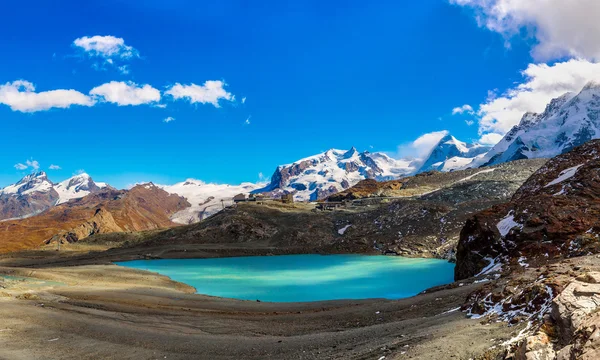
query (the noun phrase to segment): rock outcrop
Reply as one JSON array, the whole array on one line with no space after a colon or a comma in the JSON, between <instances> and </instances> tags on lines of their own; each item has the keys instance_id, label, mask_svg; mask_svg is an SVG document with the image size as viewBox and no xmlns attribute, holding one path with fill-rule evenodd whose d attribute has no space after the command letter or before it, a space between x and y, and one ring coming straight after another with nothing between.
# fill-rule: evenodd
<instances>
[{"instance_id":1,"label":"rock outcrop","mask_svg":"<svg viewBox=\"0 0 600 360\"><path fill-rule=\"evenodd\" d=\"M567 153L556 157L549 161L526 181L509 202L478 213L469 219L461 232L457 253L456 279L463 279L477 274L492 262L508 264L526 263L533 266L556 260L600 251L600 155L600 140L593 140Z\"/></svg>"},{"instance_id":2,"label":"rock outcrop","mask_svg":"<svg viewBox=\"0 0 600 360\"><path fill-rule=\"evenodd\" d=\"M574 280L553 300L551 312L547 316L547 320L545 326L521 342L516 353L516 360L541 360L600 359L600 272L591 272L583 275Z\"/></svg>"},{"instance_id":3,"label":"rock outcrop","mask_svg":"<svg viewBox=\"0 0 600 360\"><path fill-rule=\"evenodd\" d=\"M111 213L102 208L98 208L93 217L81 224L71 229L55 235L45 243L47 244L59 242L62 243L73 243L81 240L93 235L98 234L118 232L122 232L124 230L117 225Z\"/></svg>"}]
</instances>

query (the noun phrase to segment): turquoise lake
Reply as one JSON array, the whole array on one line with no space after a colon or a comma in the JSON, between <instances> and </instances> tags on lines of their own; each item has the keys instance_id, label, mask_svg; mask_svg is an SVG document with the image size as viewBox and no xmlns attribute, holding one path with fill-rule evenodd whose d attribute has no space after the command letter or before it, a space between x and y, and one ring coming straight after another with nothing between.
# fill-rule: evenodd
<instances>
[{"instance_id":1,"label":"turquoise lake","mask_svg":"<svg viewBox=\"0 0 600 360\"><path fill-rule=\"evenodd\" d=\"M142 260L116 263L119 265L159 273L172 279L195 287L199 294L247 300L258 300L270 302L301 302L325 300L378 298L397 299L413 296L428 288L453 282L454 264L439 259L416 259L391 256L333 255L285 255L208 259Z\"/></svg>"}]
</instances>

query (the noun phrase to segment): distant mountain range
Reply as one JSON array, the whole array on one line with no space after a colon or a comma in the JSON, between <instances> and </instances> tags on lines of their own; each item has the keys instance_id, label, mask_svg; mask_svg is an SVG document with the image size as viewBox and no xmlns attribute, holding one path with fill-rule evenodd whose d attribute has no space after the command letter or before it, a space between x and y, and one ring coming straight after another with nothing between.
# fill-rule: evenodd
<instances>
[{"instance_id":1,"label":"distant mountain range","mask_svg":"<svg viewBox=\"0 0 600 360\"><path fill-rule=\"evenodd\" d=\"M192 179L173 185L155 185L167 193L177 195L187 200L191 206L180 209L170 216L172 221L182 224L197 222L219 211L225 206L231 205L233 196L240 193L262 193L272 197L279 197L284 194L292 193L297 201L315 201L350 188L362 180L371 179L382 181L391 180L433 170L445 172L498 164L514 160L532 158L549 158L565 152L590 140L600 138L600 84L592 82L586 85L578 94L568 93L550 102L542 114L526 113L520 123L508 132L501 141L492 148L479 144L465 143L448 134L441 138L428 155L421 159L394 159L383 153L360 152L356 149L344 150L334 149L284 165L278 166L268 183L244 183L240 185L212 184ZM26 218L43 212L56 206L94 194L110 186L104 183L94 182L88 174L80 174L56 184L49 180L45 172L38 172L26 176L17 183L0 190L0 220Z\"/></svg>"},{"instance_id":2,"label":"distant mountain range","mask_svg":"<svg viewBox=\"0 0 600 360\"><path fill-rule=\"evenodd\" d=\"M56 184L49 180L46 173L42 171L27 175L15 184L6 187L0 190L0 220L25 218L42 212L54 206L59 205L73 199L78 199L99 191L108 185L104 183L95 183L89 175L84 173L72 177L62 182Z\"/></svg>"},{"instance_id":3,"label":"distant mountain range","mask_svg":"<svg viewBox=\"0 0 600 360\"><path fill-rule=\"evenodd\" d=\"M518 159L533 158L550 158L568 151L590 140L600 138L600 83L590 82L578 93L567 93L551 101L542 114L526 113L519 124L511 129L500 142L496 145L484 156L471 163L472 167L497 164Z\"/></svg>"}]
</instances>

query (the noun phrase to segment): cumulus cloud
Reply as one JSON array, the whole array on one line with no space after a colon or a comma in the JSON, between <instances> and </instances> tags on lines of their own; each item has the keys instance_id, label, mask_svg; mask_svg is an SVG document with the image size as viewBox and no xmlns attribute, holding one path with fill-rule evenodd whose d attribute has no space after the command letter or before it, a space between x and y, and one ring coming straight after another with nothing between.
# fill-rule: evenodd
<instances>
[{"instance_id":1,"label":"cumulus cloud","mask_svg":"<svg viewBox=\"0 0 600 360\"><path fill-rule=\"evenodd\" d=\"M398 157L403 158L422 159L428 156L441 139L450 133L446 130L427 133L422 135L412 142L407 144L400 145L398 149Z\"/></svg>"},{"instance_id":2,"label":"cumulus cloud","mask_svg":"<svg viewBox=\"0 0 600 360\"><path fill-rule=\"evenodd\" d=\"M250 125L251 123L250 119L251 119L250 115L245 121L244 124L246 125Z\"/></svg>"},{"instance_id":3,"label":"cumulus cloud","mask_svg":"<svg viewBox=\"0 0 600 360\"><path fill-rule=\"evenodd\" d=\"M35 160L27 160L26 163L27 166L33 168L34 170L38 170L40 167L39 162Z\"/></svg>"},{"instance_id":4,"label":"cumulus cloud","mask_svg":"<svg viewBox=\"0 0 600 360\"><path fill-rule=\"evenodd\" d=\"M466 125L469 126L470 126L474 125L475 121L473 120L465 120Z\"/></svg>"},{"instance_id":5,"label":"cumulus cloud","mask_svg":"<svg viewBox=\"0 0 600 360\"><path fill-rule=\"evenodd\" d=\"M594 63L579 59L574 59L564 62L556 63L552 65L542 64L531 64L522 73L524 81L499 96L491 96L478 108L479 122L479 130L481 134L492 133L503 134L519 123L525 112L542 112L551 100L568 92L579 92L588 81L600 81L600 63Z\"/></svg>"},{"instance_id":6,"label":"cumulus cloud","mask_svg":"<svg viewBox=\"0 0 600 360\"><path fill-rule=\"evenodd\" d=\"M93 106L95 102L92 98L76 90L53 90L41 92L36 92L35 86L30 82L23 80L18 80L11 83L10 82L0 86L0 103L9 106L13 111L28 112L34 112L48 110L54 108L68 108L72 105L89 106Z\"/></svg>"},{"instance_id":7,"label":"cumulus cloud","mask_svg":"<svg viewBox=\"0 0 600 360\"><path fill-rule=\"evenodd\" d=\"M74 40L73 45L82 50L89 55L109 59L108 63L113 63L112 58L129 59L135 57L139 57L139 52L134 48L125 44L124 39L109 35L105 36L96 35L94 36L85 36Z\"/></svg>"},{"instance_id":8,"label":"cumulus cloud","mask_svg":"<svg viewBox=\"0 0 600 360\"><path fill-rule=\"evenodd\" d=\"M38 170L40 167L40 165L38 161L32 159L25 161L25 164L21 163L18 163L14 165L14 168L18 170L25 170L30 168L34 170Z\"/></svg>"},{"instance_id":9,"label":"cumulus cloud","mask_svg":"<svg viewBox=\"0 0 600 360\"><path fill-rule=\"evenodd\" d=\"M538 41L532 50L532 56L538 61L544 61L566 57L583 58L600 61L600 42L596 39L600 38L600 22L597 17L600 12L600 1L593 0L451 0L451 3L474 9L479 25L501 34L507 39L523 33L531 34Z\"/></svg>"},{"instance_id":10,"label":"cumulus cloud","mask_svg":"<svg viewBox=\"0 0 600 360\"><path fill-rule=\"evenodd\" d=\"M241 103L244 104L245 104L245 103L247 99L247 97L243 97L241 100Z\"/></svg>"},{"instance_id":11,"label":"cumulus cloud","mask_svg":"<svg viewBox=\"0 0 600 360\"><path fill-rule=\"evenodd\" d=\"M166 118L162 121L164 122L167 123L174 121L175 119L176 118L170 116Z\"/></svg>"},{"instance_id":12,"label":"cumulus cloud","mask_svg":"<svg viewBox=\"0 0 600 360\"><path fill-rule=\"evenodd\" d=\"M112 82L101 85L91 90L89 94L100 101L108 102L117 104L119 106L138 105L154 103L160 101L161 97L160 91L147 84L142 86L139 86L132 82L122 82L112 81Z\"/></svg>"},{"instance_id":13,"label":"cumulus cloud","mask_svg":"<svg viewBox=\"0 0 600 360\"><path fill-rule=\"evenodd\" d=\"M234 101L235 97L224 88L227 84L219 80L210 80L201 85L192 84L184 85L177 83L167 90L165 94L172 96L174 100L184 99L192 103L211 104L218 108L220 107L219 100Z\"/></svg>"},{"instance_id":14,"label":"cumulus cloud","mask_svg":"<svg viewBox=\"0 0 600 360\"><path fill-rule=\"evenodd\" d=\"M452 110L452 114L454 115L467 113L469 114L473 114L474 112L474 111L471 105L466 104L460 107L456 107Z\"/></svg>"},{"instance_id":15,"label":"cumulus cloud","mask_svg":"<svg viewBox=\"0 0 600 360\"><path fill-rule=\"evenodd\" d=\"M60 166L53 164L52 163L49 167L50 170L61 170L62 168Z\"/></svg>"}]
</instances>

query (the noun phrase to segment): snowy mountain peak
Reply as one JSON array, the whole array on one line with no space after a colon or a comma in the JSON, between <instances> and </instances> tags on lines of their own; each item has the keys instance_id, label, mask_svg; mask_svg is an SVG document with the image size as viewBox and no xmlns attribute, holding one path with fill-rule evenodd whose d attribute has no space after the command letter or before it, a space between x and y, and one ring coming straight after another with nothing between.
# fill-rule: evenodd
<instances>
[{"instance_id":1,"label":"snowy mountain peak","mask_svg":"<svg viewBox=\"0 0 600 360\"><path fill-rule=\"evenodd\" d=\"M18 196L25 195L37 192L44 193L51 191L53 186L52 182L48 180L46 172L41 171L26 175L20 180L16 184L10 185L1 190L0 191L0 195L9 195Z\"/></svg>"},{"instance_id":2,"label":"snowy mountain peak","mask_svg":"<svg viewBox=\"0 0 600 360\"><path fill-rule=\"evenodd\" d=\"M526 113L520 123L509 131L500 142L493 147L485 156L477 160L473 165L493 165L509 161L527 158L549 158L568 151L590 140L600 138L600 82L590 82L578 93L567 93L551 101L546 107L544 112L540 114Z\"/></svg>"},{"instance_id":3,"label":"snowy mountain peak","mask_svg":"<svg viewBox=\"0 0 600 360\"><path fill-rule=\"evenodd\" d=\"M63 204L73 199L78 199L93 193L100 191L101 188L106 187L106 184L102 183L99 185L93 181L91 177L86 173L82 173L74 176L59 183L54 186L54 190L58 193L59 197L55 205Z\"/></svg>"},{"instance_id":4,"label":"snowy mountain peak","mask_svg":"<svg viewBox=\"0 0 600 360\"><path fill-rule=\"evenodd\" d=\"M592 81L589 82L583 87L582 92L593 90L591 91L599 91L600 89L600 82L592 80Z\"/></svg>"},{"instance_id":5,"label":"snowy mountain peak","mask_svg":"<svg viewBox=\"0 0 600 360\"><path fill-rule=\"evenodd\" d=\"M434 170L441 171L451 171L466 168L475 158L484 154L490 149L490 147L478 144L469 144L461 141L449 134L445 134L433 148L418 171L421 172Z\"/></svg>"},{"instance_id":6,"label":"snowy mountain peak","mask_svg":"<svg viewBox=\"0 0 600 360\"><path fill-rule=\"evenodd\" d=\"M354 147L352 147L352 148L343 154L343 158L346 159L351 159L351 158L359 156L359 154L358 150Z\"/></svg>"},{"instance_id":7,"label":"snowy mountain peak","mask_svg":"<svg viewBox=\"0 0 600 360\"><path fill-rule=\"evenodd\" d=\"M387 180L411 174L415 169L411 161L401 160L395 160L384 154L378 153L359 152L354 147L349 150L331 149L323 153L302 159L288 165L278 166L272 177L270 183L265 187L255 192L269 193L274 198L286 193L293 193L296 200L304 201L322 199L332 194L346 189L367 178L382 180Z\"/></svg>"}]
</instances>

